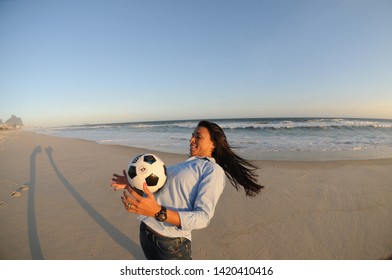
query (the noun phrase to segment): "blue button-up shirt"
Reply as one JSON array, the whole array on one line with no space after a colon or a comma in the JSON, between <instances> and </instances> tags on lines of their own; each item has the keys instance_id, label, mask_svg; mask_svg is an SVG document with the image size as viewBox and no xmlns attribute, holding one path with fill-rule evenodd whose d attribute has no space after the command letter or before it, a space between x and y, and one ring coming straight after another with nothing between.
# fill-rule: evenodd
<instances>
[{"instance_id":1,"label":"blue button-up shirt","mask_svg":"<svg viewBox=\"0 0 392 280\"><path fill-rule=\"evenodd\" d=\"M138 219L144 222L151 228L158 233L168 237L184 237L191 240L191 231L195 229L200 229L206 227L209 223L214 214L215 208L219 198L223 191L226 182L224 170L216 163L214 158L206 157L192 157L185 161L173 166L167 167L167 181L161 190L157 192L155 196L158 203L164 206L168 209L174 210L178 212L181 220L181 227L177 227L166 222L157 222L154 217L138 216Z\"/></svg>"}]
</instances>

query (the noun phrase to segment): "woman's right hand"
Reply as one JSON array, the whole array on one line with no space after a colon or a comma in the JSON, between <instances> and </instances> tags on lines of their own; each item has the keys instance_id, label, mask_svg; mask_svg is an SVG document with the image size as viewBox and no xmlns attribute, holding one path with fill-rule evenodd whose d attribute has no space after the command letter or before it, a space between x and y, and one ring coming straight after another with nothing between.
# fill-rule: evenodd
<instances>
[{"instance_id":1,"label":"woman's right hand","mask_svg":"<svg viewBox=\"0 0 392 280\"><path fill-rule=\"evenodd\" d=\"M119 190L127 188L125 187L130 185L127 178L126 172L127 171L123 170L123 175L113 174L113 177L111 182L111 186L112 188L113 186L115 191Z\"/></svg>"}]
</instances>

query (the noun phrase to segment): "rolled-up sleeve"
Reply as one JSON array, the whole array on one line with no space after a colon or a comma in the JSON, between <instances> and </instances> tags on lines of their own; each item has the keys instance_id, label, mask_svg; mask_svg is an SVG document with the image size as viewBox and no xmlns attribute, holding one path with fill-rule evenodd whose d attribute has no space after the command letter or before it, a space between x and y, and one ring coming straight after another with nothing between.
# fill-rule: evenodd
<instances>
[{"instance_id":1,"label":"rolled-up sleeve","mask_svg":"<svg viewBox=\"0 0 392 280\"><path fill-rule=\"evenodd\" d=\"M209 223L214 214L216 206L220 196L222 193L225 186L225 174L222 168L214 163L207 164L197 187L197 191L193 207L193 209L185 211L177 211L180 217L182 230L189 231L206 227Z\"/></svg>"}]
</instances>

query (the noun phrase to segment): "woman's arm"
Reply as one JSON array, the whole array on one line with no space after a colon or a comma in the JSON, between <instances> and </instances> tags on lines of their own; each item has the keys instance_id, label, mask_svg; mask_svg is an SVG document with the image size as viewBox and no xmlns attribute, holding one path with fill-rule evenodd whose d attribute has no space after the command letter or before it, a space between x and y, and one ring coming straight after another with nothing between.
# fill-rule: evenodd
<instances>
[{"instance_id":1,"label":"woman's arm","mask_svg":"<svg viewBox=\"0 0 392 280\"><path fill-rule=\"evenodd\" d=\"M147 187L146 183L144 183L143 188L144 192L147 196L144 197L140 195L127 184L126 189L130 195L125 191L123 193L124 196L121 198L125 208L129 212L134 213L146 216L154 217L160 211L162 206L158 204L153 194ZM178 212L173 210L167 209L167 219L164 221L181 228L181 221Z\"/></svg>"}]
</instances>

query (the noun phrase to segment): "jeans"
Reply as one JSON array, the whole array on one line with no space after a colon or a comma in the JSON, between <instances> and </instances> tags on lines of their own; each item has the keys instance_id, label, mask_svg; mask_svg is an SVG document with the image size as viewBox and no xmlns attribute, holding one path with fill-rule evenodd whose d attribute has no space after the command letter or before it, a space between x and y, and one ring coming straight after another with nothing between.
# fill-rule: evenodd
<instances>
[{"instance_id":1,"label":"jeans","mask_svg":"<svg viewBox=\"0 0 392 280\"><path fill-rule=\"evenodd\" d=\"M171 238L158 235L150 229L141 221L140 230L140 243L144 253L145 257L149 260L192 260L191 251L191 241L185 238L181 237Z\"/></svg>"}]
</instances>

